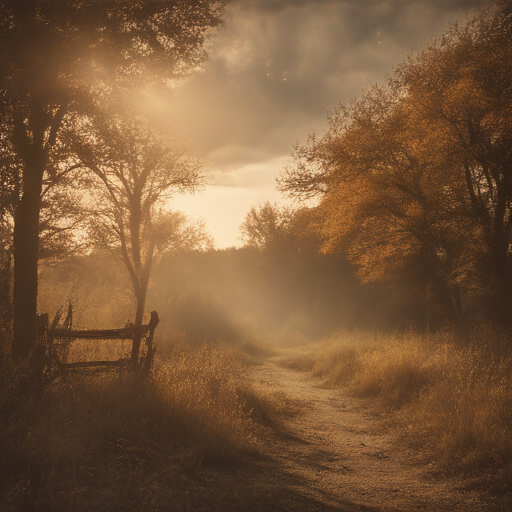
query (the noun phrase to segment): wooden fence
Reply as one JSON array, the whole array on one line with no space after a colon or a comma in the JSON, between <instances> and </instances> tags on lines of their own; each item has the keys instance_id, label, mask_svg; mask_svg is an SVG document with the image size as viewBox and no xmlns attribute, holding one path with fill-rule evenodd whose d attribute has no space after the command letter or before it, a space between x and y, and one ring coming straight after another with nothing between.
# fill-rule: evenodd
<instances>
[{"instance_id":1,"label":"wooden fence","mask_svg":"<svg viewBox=\"0 0 512 512\"><path fill-rule=\"evenodd\" d=\"M128 367L130 363L130 358L123 358L115 360L99 360L76 362L64 362L60 360L57 340L65 340L64 344L68 346L75 340L133 340L136 329L144 339L145 338L146 351L138 363L138 368L146 373L150 371L156 349L153 343L154 332L159 322L159 317L157 311L152 311L149 322L138 327L132 324L119 329L102 329L80 330L72 329L72 308L70 304L68 314L63 326L59 327L60 311L55 317L50 327L48 323L48 314L39 316L39 333L44 333L47 341L47 351L58 371L119 368Z\"/></svg>"}]
</instances>

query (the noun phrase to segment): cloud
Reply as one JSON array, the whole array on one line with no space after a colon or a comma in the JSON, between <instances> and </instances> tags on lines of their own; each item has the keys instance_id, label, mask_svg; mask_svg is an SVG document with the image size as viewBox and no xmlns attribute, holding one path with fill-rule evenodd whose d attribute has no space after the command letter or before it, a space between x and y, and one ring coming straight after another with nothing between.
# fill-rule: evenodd
<instances>
[{"instance_id":1,"label":"cloud","mask_svg":"<svg viewBox=\"0 0 512 512\"><path fill-rule=\"evenodd\" d=\"M441 34L448 23L464 17L472 7L480 7L484 2L468 0L434 0L428 1L384 0L234 0L227 7L224 27L216 35L205 70L189 80L173 99L167 102L164 114L169 125L180 132L190 134L192 143L200 153L207 155L211 165L219 171L231 172L238 167L271 160L291 153L293 143L306 138L307 132L321 130L325 123L327 111L359 94L366 85L382 81L385 75L409 53L419 49L432 38Z\"/></svg>"},{"instance_id":2,"label":"cloud","mask_svg":"<svg viewBox=\"0 0 512 512\"><path fill-rule=\"evenodd\" d=\"M310 131L321 132L326 124L326 114L340 102L347 102L369 84L383 81L385 76L410 53L420 50L427 42L443 33L448 24L458 19L462 21L472 8L482 7L486 2L473 0L232 0L226 10L225 23L212 42L210 56L203 71L191 78L171 97L154 97L151 103L158 122L187 137L195 152L206 157L211 183L202 194L176 197L174 207L193 217L204 217L219 247L240 245L238 228L250 206L267 200L282 202L280 195L275 189L275 178L289 162L295 141L304 141Z\"/></svg>"}]
</instances>

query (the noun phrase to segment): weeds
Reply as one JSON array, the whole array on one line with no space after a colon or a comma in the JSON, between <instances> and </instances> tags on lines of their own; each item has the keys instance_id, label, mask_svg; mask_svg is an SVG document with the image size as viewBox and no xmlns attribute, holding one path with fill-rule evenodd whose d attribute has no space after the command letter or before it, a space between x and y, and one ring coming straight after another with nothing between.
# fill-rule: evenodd
<instances>
[{"instance_id":1,"label":"weeds","mask_svg":"<svg viewBox=\"0 0 512 512\"><path fill-rule=\"evenodd\" d=\"M53 383L37 401L22 391L15 366L3 365L1 379L3 388L0 425L0 509L8 511L41 510L69 511L108 510L187 510L193 506L189 488L200 488L202 469L205 464L233 465L247 452L256 449L258 426L251 403L264 408L268 405L251 386L246 378L244 367L233 351L221 346L192 347L180 343L157 360L151 377L143 381L133 375L109 373L68 376Z\"/></svg>"}]
</instances>

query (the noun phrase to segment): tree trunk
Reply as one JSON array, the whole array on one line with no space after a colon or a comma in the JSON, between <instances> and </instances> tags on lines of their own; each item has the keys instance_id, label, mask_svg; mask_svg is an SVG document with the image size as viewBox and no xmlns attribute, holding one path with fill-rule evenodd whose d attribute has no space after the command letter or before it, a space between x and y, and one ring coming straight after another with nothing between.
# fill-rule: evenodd
<instances>
[{"instance_id":1,"label":"tree trunk","mask_svg":"<svg viewBox=\"0 0 512 512\"><path fill-rule=\"evenodd\" d=\"M44 103L33 101L29 117L15 111L12 139L13 146L23 161L22 182L23 194L14 214L13 249L14 271L13 298L13 344L12 349L15 360L26 360L35 345L37 333L36 320L37 312L39 238L39 225L41 205L41 196L44 172L49 159L50 147L55 143L57 132L61 125L66 109L64 102L53 115L49 115Z\"/></svg>"},{"instance_id":2,"label":"tree trunk","mask_svg":"<svg viewBox=\"0 0 512 512\"><path fill-rule=\"evenodd\" d=\"M153 263L154 249L154 241L151 241L146 256L145 264L139 275L140 285L138 291L134 290L136 295L136 311L134 333L130 362L132 369L135 369L138 361L141 340L142 336L141 327L142 326L150 275Z\"/></svg>"},{"instance_id":3,"label":"tree trunk","mask_svg":"<svg viewBox=\"0 0 512 512\"><path fill-rule=\"evenodd\" d=\"M495 231L493 239L491 241L491 265L490 274L494 276L497 302L495 313L499 321L506 323L511 323L512 319L512 297L511 282L508 265L508 253L509 243L504 229L500 226L501 229Z\"/></svg>"},{"instance_id":4,"label":"tree trunk","mask_svg":"<svg viewBox=\"0 0 512 512\"><path fill-rule=\"evenodd\" d=\"M13 246L14 268L13 305L14 328L12 349L14 358L19 361L27 359L31 350L35 346L36 334L38 269L39 231L39 219L41 200L42 179L44 167L44 162L37 169L25 169L24 176L24 191L23 196L15 211L14 220Z\"/></svg>"}]
</instances>

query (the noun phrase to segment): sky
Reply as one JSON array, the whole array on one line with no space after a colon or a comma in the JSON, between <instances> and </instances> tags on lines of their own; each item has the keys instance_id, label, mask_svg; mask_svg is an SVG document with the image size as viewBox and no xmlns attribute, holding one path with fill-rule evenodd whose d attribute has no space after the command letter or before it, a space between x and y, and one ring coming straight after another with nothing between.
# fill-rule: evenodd
<instances>
[{"instance_id":1,"label":"sky","mask_svg":"<svg viewBox=\"0 0 512 512\"><path fill-rule=\"evenodd\" d=\"M423 48L432 39L438 37L456 20L463 22L473 9L482 8L487 2L480 0L232 0L226 9L223 26L212 39L204 68L190 78L169 98L161 99L153 106L163 124L181 135L192 152L204 159L204 169L208 176L208 184L202 192L174 198L173 207L184 212L192 219L203 218L219 249L241 245L239 229L250 207L268 201L285 204L290 202L276 191L276 179L286 165L290 165L294 143L305 141L310 132L323 133L329 110L360 96L362 90L376 83L381 83L396 65Z\"/></svg>"}]
</instances>

